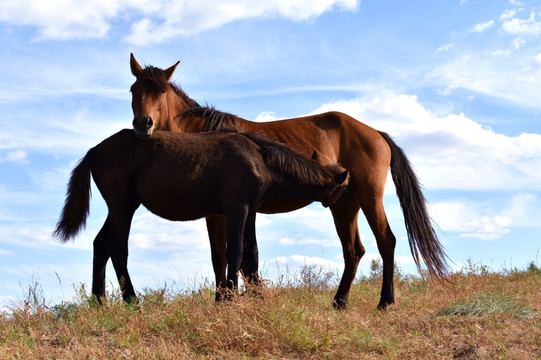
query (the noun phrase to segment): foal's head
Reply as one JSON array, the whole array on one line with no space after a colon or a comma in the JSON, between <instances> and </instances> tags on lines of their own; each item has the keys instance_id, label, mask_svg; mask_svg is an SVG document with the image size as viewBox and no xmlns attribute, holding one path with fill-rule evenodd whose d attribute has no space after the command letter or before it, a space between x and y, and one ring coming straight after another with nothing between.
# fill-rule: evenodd
<instances>
[{"instance_id":1,"label":"foal's head","mask_svg":"<svg viewBox=\"0 0 541 360\"><path fill-rule=\"evenodd\" d=\"M164 70L151 66L142 67L131 53L130 55L130 65L132 74L136 77L136 80L130 89L132 96L132 109L134 114L133 127L138 137L147 137L151 135L154 130L168 130L179 131L175 127L174 118L188 107L191 99L178 87L169 82L179 62Z\"/></svg>"}]
</instances>

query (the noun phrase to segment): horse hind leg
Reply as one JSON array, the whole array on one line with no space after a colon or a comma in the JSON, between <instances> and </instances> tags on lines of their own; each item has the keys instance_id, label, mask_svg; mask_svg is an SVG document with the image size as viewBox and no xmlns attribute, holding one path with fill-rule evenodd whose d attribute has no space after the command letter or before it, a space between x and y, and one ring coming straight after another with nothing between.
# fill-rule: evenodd
<instances>
[{"instance_id":1,"label":"horse hind leg","mask_svg":"<svg viewBox=\"0 0 541 360\"><path fill-rule=\"evenodd\" d=\"M342 309L346 307L359 262L366 251L362 244L360 238L357 221L360 208L352 198L349 191L341 196L338 202L331 206L331 210L334 220L336 229L342 245L344 261L344 271L337 291L334 298L333 306L337 309Z\"/></svg>"},{"instance_id":2,"label":"horse hind leg","mask_svg":"<svg viewBox=\"0 0 541 360\"><path fill-rule=\"evenodd\" d=\"M226 253L226 235L225 230L226 228L225 219L222 215L207 216L206 219L207 230L209 237L212 263L215 276L216 291L215 300L217 302L221 301L224 294L223 294L227 284L226 277L226 268L227 264Z\"/></svg>"},{"instance_id":3,"label":"horse hind leg","mask_svg":"<svg viewBox=\"0 0 541 360\"><path fill-rule=\"evenodd\" d=\"M96 297L97 300L100 304L105 295L105 287L106 265L110 257L109 248L110 237L111 233L110 220L108 216L100 231L98 233L93 244L94 251L93 256L93 266L92 289L92 295Z\"/></svg>"},{"instance_id":4,"label":"horse hind leg","mask_svg":"<svg viewBox=\"0 0 541 360\"><path fill-rule=\"evenodd\" d=\"M383 263L383 276L380 301L377 308L381 310L386 310L388 305L394 303L394 285L393 281L394 267L394 254L396 242L396 238L392 232L390 227L384 210L382 198L379 197L367 203L362 208L367 220L376 239L377 244Z\"/></svg>"},{"instance_id":5,"label":"horse hind leg","mask_svg":"<svg viewBox=\"0 0 541 360\"><path fill-rule=\"evenodd\" d=\"M127 268L128 256L128 241L131 221L136 208L130 211L126 209L123 211L110 212L110 218L112 239L109 243L109 250L113 264L122 293L124 301L131 302L136 300L136 294Z\"/></svg>"}]
</instances>

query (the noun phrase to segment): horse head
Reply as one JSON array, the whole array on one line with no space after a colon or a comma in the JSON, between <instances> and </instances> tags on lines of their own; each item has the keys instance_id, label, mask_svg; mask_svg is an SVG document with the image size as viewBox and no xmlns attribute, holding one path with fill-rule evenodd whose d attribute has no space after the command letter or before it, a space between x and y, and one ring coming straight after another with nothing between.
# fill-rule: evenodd
<instances>
[{"instance_id":1,"label":"horse head","mask_svg":"<svg viewBox=\"0 0 541 360\"><path fill-rule=\"evenodd\" d=\"M130 89L132 96L132 108L134 116L133 123L133 127L138 137L149 137L155 129L162 129L167 127L167 123L171 118L171 114L177 110L172 108L171 101L175 91L169 82L179 62L164 70L149 65L144 68L140 65L132 54L130 54L130 65L132 74L136 77L136 80Z\"/></svg>"},{"instance_id":2,"label":"horse head","mask_svg":"<svg viewBox=\"0 0 541 360\"><path fill-rule=\"evenodd\" d=\"M345 169L338 165L330 165L333 167L332 172L339 171L334 174L333 184L334 186L325 194L326 198L322 202L323 207L328 207L336 203L341 196L348 185L350 176L349 171Z\"/></svg>"}]
</instances>

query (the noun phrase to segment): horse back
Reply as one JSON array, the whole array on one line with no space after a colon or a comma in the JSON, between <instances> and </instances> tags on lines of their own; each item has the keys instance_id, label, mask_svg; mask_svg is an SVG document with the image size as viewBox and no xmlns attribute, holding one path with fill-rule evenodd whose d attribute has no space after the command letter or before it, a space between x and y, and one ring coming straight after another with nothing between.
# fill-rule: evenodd
<instances>
[{"instance_id":1,"label":"horse back","mask_svg":"<svg viewBox=\"0 0 541 360\"><path fill-rule=\"evenodd\" d=\"M260 123L256 122L244 122L241 127L250 132L260 132L271 139L284 143L296 151L308 157L312 156L313 152L317 151L319 161L324 164L340 163L347 168L353 162L363 161L367 163L380 161L373 158L383 155L387 158L390 153L388 146L378 131L346 114L338 112L327 112L322 114ZM364 157L363 159L350 159L351 154ZM383 161L385 167L388 168L390 160Z\"/></svg>"},{"instance_id":2,"label":"horse back","mask_svg":"<svg viewBox=\"0 0 541 360\"><path fill-rule=\"evenodd\" d=\"M248 139L233 132L189 133L154 132L150 139L143 140L144 145L137 171L136 188L141 202L151 211L170 220L191 220L214 214L223 214L228 205L240 202L254 209L261 195L261 190L268 177L261 153L262 149Z\"/></svg>"}]
</instances>

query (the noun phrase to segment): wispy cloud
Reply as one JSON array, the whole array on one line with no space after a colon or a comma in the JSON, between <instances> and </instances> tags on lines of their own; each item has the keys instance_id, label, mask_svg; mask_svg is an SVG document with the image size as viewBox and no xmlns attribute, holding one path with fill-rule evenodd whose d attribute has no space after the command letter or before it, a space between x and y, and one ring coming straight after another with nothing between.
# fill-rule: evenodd
<instances>
[{"instance_id":1,"label":"wispy cloud","mask_svg":"<svg viewBox=\"0 0 541 360\"><path fill-rule=\"evenodd\" d=\"M502 21L504 21L512 18L516 16L515 15L521 11L523 10L521 9L507 9L501 14L499 19Z\"/></svg>"},{"instance_id":2,"label":"wispy cloud","mask_svg":"<svg viewBox=\"0 0 541 360\"><path fill-rule=\"evenodd\" d=\"M9 0L0 3L0 21L13 25L32 26L38 29L36 40L97 39L103 39L108 35L112 27L117 26L116 22L131 24L131 34L124 39L129 43L140 45L163 42L176 36L189 35L216 28L233 21L250 18L281 17L295 21L301 21L319 17L322 13L335 9L351 11L357 9L359 5L358 0L336 0L300 1L276 0L257 2L248 2L241 0L225 2L214 0L171 2L173 1L135 2L124 0L98 0L76 1L51 0L46 2L38 2L31 0Z\"/></svg>"},{"instance_id":3,"label":"wispy cloud","mask_svg":"<svg viewBox=\"0 0 541 360\"><path fill-rule=\"evenodd\" d=\"M494 26L494 22L495 21L491 20L486 22L476 24L471 30L471 32L477 32L477 33L486 31L487 30L493 26Z\"/></svg>"},{"instance_id":4,"label":"wispy cloud","mask_svg":"<svg viewBox=\"0 0 541 360\"><path fill-rule=\"evenodd\" d=\"M4 156L0 156L0 164L4 163L11 162L21 165L25 165L30 163L27 157L27 153L25 151L21 150L15 150L9 152Z\"/></svg>"},{"instance_id":5,"label":"wispy cloud","mask_svg":"<svg viewBox=\"0 0 541 360\"><path fill-rule=\"evenodd\" d=\"M189 2L167 3L152 14L148 13L146 17L133 23L131 27L131 34L124 39L129 43L139 45L147 45L151 43L162 43L176 36L196 34L203 31L217 28L231 22L251 18L281 17L295 21L301 21L311 19L319 16L323 13L336 8L351 11L357 9L358 5L357 0L328 0L310 1L306 0L293 2L286 0L278 0L250 3L240 0L225 2L210 0Z\"/></svg>"}]
</instances>

